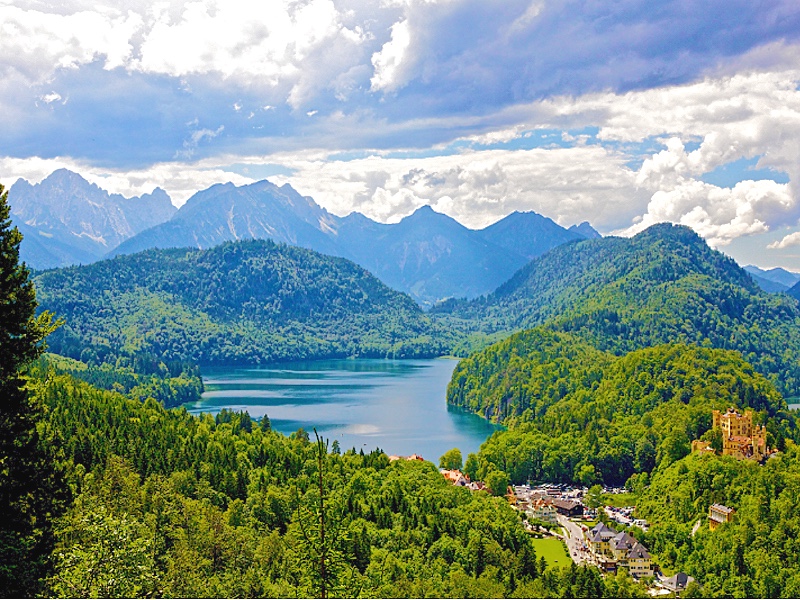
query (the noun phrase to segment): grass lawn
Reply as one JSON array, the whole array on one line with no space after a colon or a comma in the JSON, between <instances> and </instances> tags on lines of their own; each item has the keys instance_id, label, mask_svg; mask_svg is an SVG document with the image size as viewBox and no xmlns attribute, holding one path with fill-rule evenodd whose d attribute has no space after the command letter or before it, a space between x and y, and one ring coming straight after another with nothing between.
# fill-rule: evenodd
<instances>
[{"instance_id":1,"label":"grass lawn","mask_svg":"<svg viewBox=\"0 0 800 600\"><path fill-rule=\"evenodd\" d=\"M615 507L623 507L635 505L637 504L637 499L635 493L628 493L624 494L604 494L603 499L606 504Z\"/></svg>"},{"instance_id":2,"label":"grass lawn","mask_svg":"<svg viewBox=\"0 0 800 600\"><path fill-rule=\"evenodd\" d=\"M571 559L568 555L563 543L559 539L553 538L542 538L540 539L532 539L533 544L538 557L543 556L547 562L549 566L557 565L562 566L569 564Z\"/></svg>"}]
</instances>

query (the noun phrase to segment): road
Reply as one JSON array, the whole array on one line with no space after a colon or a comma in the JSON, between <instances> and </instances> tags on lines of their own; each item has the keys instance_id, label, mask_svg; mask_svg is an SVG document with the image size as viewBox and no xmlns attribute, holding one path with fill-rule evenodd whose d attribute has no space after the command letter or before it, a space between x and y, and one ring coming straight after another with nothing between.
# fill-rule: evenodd
<instances>
[{"instance_id":1,"label":"road","mask_svg":"<svg viewBox=\"0 0 800 600\"><path fill-rule=\"evenodd\" d=\"M563 528L565 532L565 540L570 556L575 563L578 564L591 561L589 554L581 549L584 543L583 533L579 525L571 521L566 517L558 514L557 518L559 523Z\"/></svg>"}]
</instances>

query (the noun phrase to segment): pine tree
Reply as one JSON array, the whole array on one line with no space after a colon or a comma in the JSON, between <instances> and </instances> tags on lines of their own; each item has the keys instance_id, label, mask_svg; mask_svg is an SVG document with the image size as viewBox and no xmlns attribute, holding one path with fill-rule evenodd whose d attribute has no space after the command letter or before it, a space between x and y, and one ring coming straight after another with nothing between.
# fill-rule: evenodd
<instances>
[{"instance_id":1,"label":"pine tree","mask_svg":"<svg viewBox=\"0 0 800 600\"><path fill-rule=\"evenodd\" d=\"M43 339L56 327L50 314L35 315L36 305L35 292L26 266L19 261L19 248L22 237L16 226L12 228L6 190L0 184L0 516L0 595L11 597L31 596L39 590L41 578L46 574L52 548L52 520L64 498L62 481L36 431L41 408L29 392L23 372L24 368L43 351Z\"/></svg>"}]
</instances>

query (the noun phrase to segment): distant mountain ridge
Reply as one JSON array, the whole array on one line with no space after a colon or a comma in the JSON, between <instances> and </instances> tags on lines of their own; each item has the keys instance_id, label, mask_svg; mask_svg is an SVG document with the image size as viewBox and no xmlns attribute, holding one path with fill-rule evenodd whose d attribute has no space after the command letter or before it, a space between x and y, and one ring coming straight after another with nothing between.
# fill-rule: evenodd
<instances>
[{"instance_id":1,"label":"distant mountain ridge","mask_svg":"<svg viewBox=\"0 0 800 600\"><path fill-rule=\"evenodd\" d=\"M224 242L245 239L269 239L352 260L377 276L389 286L409 294L425 307L447 297L474 297L492 291L532 258L566 242L585 238L582 233L567 230L535 212L515 213L482 230L472 230L425 205L395 225L378 223L359 213L341 217L331 214L309 197L302 196L289 185L278 186L265 180L248 185L219 184L196 194L168 221L144 231L120 244L109 256L134 253L151 248L189 247L209 248Z\"/></svg>"},{"instance_id":2,"label":"distant mountain ridge","mask_svg":"<svg viewBox=\"0 0 800 600\"><path fill-rule=\"evenodd\" d=\"M763 290L772 293L785 292L800 281L800 274L792 272L782 268L774 268L766 270L760 268L754 265L747 265L743 267Z\"/></svg>"},{"instance_id":3,"label":"distant mountain ridge","mask_svg":"<svg viewBox=\"0 0 800 600\"><path fill-rule=\"evenodd\" d=\"M24 234L22 257L32 268L41 269L94 262L102 258L135 253L148 249L185 247L207 249L226 242L249 239L268 239L354 260L392 287L409 294L424 307L447 298L473 298L492 291L533 258L563 243L600 236L587 222L568 230L536 212L515 212L481 230L470 229L425 205L396 224L380 224L357 212L339 218L287 184L278 186L266 180L239 187L231 183L217 184L195 194L178 210L162 189L135 199L106 192L77 174L61 168L35 186L21 179L12 188L9 195L14 221Z\"/></svg>"},{"instance_id":4,"label":"distant mountain ridge","mask_svg":"<svg viewBox=\"0 0 800 600\"><path fill-rule=\"evenodd\" d=\"M32 185L24 180L19 180L9 189L9 201L12 219L25 237L21 246L21 257L31 268L40 269L97 261L121 242L152 226L168 220L177 211L166 192L157 187L153 193L127 199L119 194L110 194L72 171L61 169L54 172L40 183Z\"/></svg>"}]
</instances>

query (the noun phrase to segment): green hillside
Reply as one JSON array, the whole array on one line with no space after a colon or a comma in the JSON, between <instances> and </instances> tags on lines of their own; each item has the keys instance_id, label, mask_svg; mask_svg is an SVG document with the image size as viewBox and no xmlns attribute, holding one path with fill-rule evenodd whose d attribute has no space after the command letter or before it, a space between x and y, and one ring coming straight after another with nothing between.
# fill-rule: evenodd
<instances>
[{"instance_id":1,"label":"green hillside","mask_svg":"<svg viewBox=\"0 0 800 600\"><path fill-rule=\"evenodd\" d=\"M57 443L59 466L72 487L73 498L57 523L50 575L44 582L44 596L66 597L606 597L617 589L615 579L605 583L596 569L554 566L537 556L532 539L506 500L450 485L430 462L400 460L392 463L379 449L367 454L353 450L328 452L300 431L288 438L269 430L268 423L254 423L247 415L225 411L216 416L193 417L184 411L167 410L152 400L143 403L92 387L67 376L39 373L37 392L47 414L40 422ZM629 581L623 597L635 590Z\"/></svg>"},{"instance_id":2,"label":"green hillside","mask_svg":"<svg viewBox=\"0 0 800 600\"><path fill-rule=\"evenodd\" d=\"M609 238L589 240L563 245L532 261L492 295L472 302L454 302L439 308L435 313L460 324L472 321L482 332L515 331L546 323L553 329L572 333L597 348L620 354L639 348L667 343L684 343L739 351L760 372L770 378L781 392L789 396L800 393L800 308L795 300L785 295L770 295L761 291L746 272L721 253L710 249L702 239L686 227L661 224L652 227L631 239Z\"/></svg>"},{"instance_id":3,"label":"green hillside","mask_svg":"<svg viewBox=\"0 0 800 600\"><path fill-rule=\"evenodd\" d=\"M40 307L62 317L66 323L48 340L52 352L93 363L115 362L119 359L145 355L165 361L190 361L202 363L257 363L287 359L340 356L408 357L438 355L444 352L440 331L409 297L388 288L369 273L349 261L267 241L229 242L209 250L152 250L89 265L43 272L35 277Z\"/></svg>"},{"instance_id":4,"label":"green hillside","mask_svg":"<svg viewBox=\"0 0 800 600\"><path fill-rule=\"evenodd\" d=\"M668 344L637 350L620 357L593 348L574 335L537 328L514 336L458 363L448 390L448 403L508 424L511 429L494 434L467 466L473 476L483 477L493 470L502 470L516 483L531 480L624 484L634 473L651 472L655 467L668 465L689 453L691 440L700 437L711 428L711 410L731 407L752 408L767 425L772 447L784 447L786 439L797 438L795 423L778 391L735 352L680 344Z\"/></svg>"}]
</instances>

